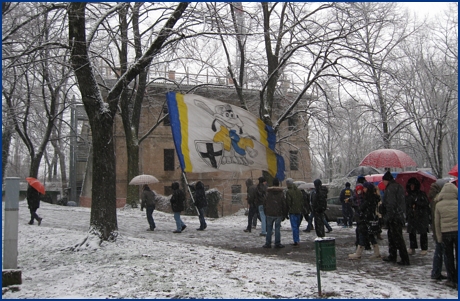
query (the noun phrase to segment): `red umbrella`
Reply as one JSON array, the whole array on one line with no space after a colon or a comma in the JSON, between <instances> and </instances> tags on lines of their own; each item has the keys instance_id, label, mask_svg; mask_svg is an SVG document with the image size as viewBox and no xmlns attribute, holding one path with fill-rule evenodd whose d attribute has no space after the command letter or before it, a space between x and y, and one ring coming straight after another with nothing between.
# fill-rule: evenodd
<instances>
[{"instance_id":1,"label":"red umbrella","mask_svg":"<svg viewBox=\"0 0 460 301\"><path fill-rule=\"evenodd\" d=\"M458 164L456 164L448 173L448 174L453 176L458 177Z\"/></svg>"},{"instance_id":2,"label":"red umbrella","mask_svg":"<svg viewBox=\"0 0 460 301\"><path fill-rule=\"evenodd\" d=\"M406 172L402 172L398 173L395 179L396 182L402 185L405 190L407 182L410 178L414 177L420 182L421 186L420 185L420 190L426 192L424 193L428 194L430 187L432 183L436 182L437 178L434 176L428 173L421 171L408 171Z\"/></svg>"},{"instance_id":3,"label":"red umbrella","mask_svg":"<svg viewBox=\"0 0 460 301\"><path fill-rule=\"evenodd\" d=\"M371 182L374 183L382 181L383 174L374 174L370 175L366 175L365 178L367 182Z\"/></svg>"},{"instance_id":4,"label":"red umbrella","mask_svg":"<svg viewBox=\"0 0 460 301\"><path fill-rule=\"evenodd\" d=\"M45 188L43 184L38 180L35 178L31 177L27 177L26 179L30 186L31 186L35 189L40 193L44 195L45 193Z\"/></svg>"},{"instance_id":5,"label":"red umbrella","mask_svg":"<svg viewBox=\"0 0 460 301\"><path fill-rule=\"evenodd\" d=\"M361 161L360 166L371 166L377 168L403 168L412 166L416 166L416 164L410 156L403 152L399 150L393 149L380 149L371 152Z\"/></svg>"}]
</instances>

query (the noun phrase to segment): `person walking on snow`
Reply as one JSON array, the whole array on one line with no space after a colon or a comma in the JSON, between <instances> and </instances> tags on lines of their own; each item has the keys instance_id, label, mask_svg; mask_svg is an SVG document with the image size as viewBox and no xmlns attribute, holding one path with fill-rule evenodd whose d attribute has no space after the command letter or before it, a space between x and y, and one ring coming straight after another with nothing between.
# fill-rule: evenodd
<instances>
[{"instance_id":1,"label":"person walking on snow","mask_svg":"<svg viewBox=\"0 0 460 301\"><path fill-rule=\"evenodd\" d=\"M420 255L426 255L428 246L428 234L430 218L430 214L429 201L426 193L420 190L420 183L414 176L407 181L406 190L407 193L405 198L406 206L406 211L407 231L409 234L410 247L407 252L411 255L414 255L417 248L418 248L416 236L418 233L420 236L420 241L421 251Z\"/></svg>"},{"instance_id":2,"label":"person walking on snow","mask_svg":"<svg viewBox=\"0 0 460 301\"><path fill-rule=\"evenodd\" d=\"M148 231L152 231L156 228L155 223L153 217L153 213L155 209L155 200L156 196L155 194L146 183L143 187L142 199L141 206L141 210L142 212L145 207L146 209L146 214L147 220L149 224L149 229L146 230Z\"/></svg>"},{"instance_id":3,"label":"person walking on snow","mask_svg":"<svg viewBox=\"0 0 460 301\"><path fill-rule=\"evenodd\" d=\"M352 202L353 193L350 187L352 185L348 182L346 182L345 187L345 188L341 190L340 194L339 199L342 205L343 223L343 228L352 228L353 219L353 215Z\"/></svg>"},{"instance_id":4,"label":"person walking on snow","mask_svg":"<svg viewBox=\"0 0 460 301\"><path fill-rule=\"evenodd\" d=\"M204 185L201 181L198 181L195 185L195 193L194 197L195 201L195 205L198 210L199 214L200 227L195 230L201 231L206 230L207 226L205 219L205 213L207 205L208 205L207 202Z\"/></svg>"},{"instance_id":5,"label":"person walking on snow","mask_svg":"<svg viewBox=\"0 0 460 301\"><path fill-rule=\"evenodd\" d=\"M327 208L327 195L328 191L327 187L323 186L320 179L316 179L314 182L315 189L311 193L311 201L312 211L314 212L314 216L315 232L318 237L325 237L325 231L324 226L325 228L324 219L325 221L324 213Z\"/></svg>"},{"instance_id":6,"label":"person walking on snow","mask_svg":"<svg viewBox=\"0 0 460 301\"><path fill-rule=\"evenodd\" d=\"M349 254L348 257L350 259L360 259L366 244L370 242L372 245L374 250L374 254L369 258L374 259L380 258L379 247L376 240L374 231L371 226L371 222L378 223L378 218L376 215L376 211L377 205L380 201L380 197L375 193L375 188L373 184L369 182L363 183L363 194L364 196L363 201L360 205L359 209L360 213L359 220L357 224L357 229L359 237L357 251L353 254ZM378 231L378 225L376 230Z\"/></svg>"},{"instance_id":7,"label":"person walking on snow","mask_svg":"<svg viewBox=\"0 0 460 301\"><path fill-rule=\"evenodd\" d=\"M279 187L279 180L276 178L274 178L272 187L268 187L267 192L267 196L263 204L264 208L264 212L266 215L267 232L265 245L264 243L263 248L271 248L273 228L273 224L275 224L275 248L284 248L284 245L281 244L281 234L280 230L283 217L287 214L286 202L284 194L284 189L281 187Z\"/></svg>"},{"instance_id":8,"label":"person walking on snow","mask_svg":"<svg viewBox=\"0 0 460 301\"><path fill-rule=\"evenodd\" d=\"M30 211L31 218L28 224L31 225L34 223L34 219L36 219L40 227L42 220L42 218L38 216L36 212L37 210L40 206L40 194L36 189L29 185L27 191L27 199L28 207Z\"/></svg>"},{"instance_id":9,"label":"person walking on snow","mask_svg":"<svg viewBox=\"0 0 460 301\"><path fill-rule=\"evenodd\" d=\"M171 198L170 201L172 210L174 213L174 217L176 224L176 230L173 231L173 233L181 233L184 229L185 231L186 226L182 220L181 221L180 213L184 210L185 194L180 188L180 186L178 182L177 181L172 183L171 188L173 189L173 193Z\"/></svg>"},{"instance_id":10,"label":"person walking on snow","mask_svg":"<svg viewBox=\"0 0 460 301\"><path fill-rule=\"evenodd\" d=\"M292 246L299 246L300 239L299 230L300 220L303 208L303 197L301 192L293 182L294 182L292 178L287 178L286 182L288 190L286 192L286 202L288 209L289 218L291 226L293 241Z\"/></svg>"},{"instance_id":11,"label":"person walking on snow","mask_svg":"<svg viewBox=\"0 0 460 301\"><path fill-rule=\"evenodd\" d=\"M261 231L260 236L266 236L267 232L266 231L266 216L264 212L264 209L263 204L265 200L267 192L266 179L263 177L259 177L258 182L259 180L259 183L256 188L255 200L258 210L261 221Z\"/></svg>"},{"instance_id":12,"label":"person walking on snow","mask_svg":"<svg viewBox=\"0 0 460 301\"><path fill-rule=\"evenodd\" d=\"M402 229L405 223L404 218L404 211L405 197L404 188L395 181L391 173L387 171L382 178L382 179L386 186L382 203L384 210L384 221L388 229L387 233L389 245L389 255L383 258L383 261L389 262L397 262L397 250L402 260L396 263L400 265L410 265L409 256L406 247L405 241L402 233Z\"/></svg>"},{"instance_id":13,"label":"person walking on snow","mask_svg":"<svg viewBox=\"0 0 460 301\"><path fill-rule=\"evenodd\" d=\"M439 194L436 198L438 200L435 211L435 222L436 236L439 243L443 243L445 247L446 261L446 266L448 278L446 284L447 286L458 289L458 189L453 183L446 183Z\"/></svg>"},{"instance_id":14,"label":"person walking on snow","mask_svg":"<svg viewBox=\"0 0 460 301\"><path fill-rule=\"evenodd\" d=\"M256 205L256 191L257 189L255 184L254 186L252 179L248 178L246 181L247 191L248 214L248 221L247 228L243 231L246 232L251 232L251 227L253 224L253 220L255 216L257 216L258 207Z\"/></svg>"}]
</instances>

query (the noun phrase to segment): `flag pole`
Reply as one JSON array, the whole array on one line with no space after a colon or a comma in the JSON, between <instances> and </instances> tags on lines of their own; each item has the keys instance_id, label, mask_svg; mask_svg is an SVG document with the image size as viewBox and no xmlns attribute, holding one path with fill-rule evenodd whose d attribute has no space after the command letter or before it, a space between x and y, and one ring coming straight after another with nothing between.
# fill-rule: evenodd
<instances>
[{"instance_id":1,"label":"flag pole","mask_svg":"<svg viewBox=\"0 0 460 301\"><path fill-rule=\"evenodd\" d=\"M184 178L186 184L192 200L192 202L194 205L198 215L200 215L198 208L196 207L194 198L192 192L188 183L188 181L185 173L183 170L182 174Z\"/></svg>"}]
</instances>

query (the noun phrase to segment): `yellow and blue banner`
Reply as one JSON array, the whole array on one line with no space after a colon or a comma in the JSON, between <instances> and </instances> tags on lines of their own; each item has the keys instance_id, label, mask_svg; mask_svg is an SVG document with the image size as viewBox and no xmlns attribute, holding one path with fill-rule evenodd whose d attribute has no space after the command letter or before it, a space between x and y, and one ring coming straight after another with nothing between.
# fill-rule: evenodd
<instances>
[{"instance_id":1,"label":"yellow and blue banner","mask_svg":"<svg viewBox=\"0 0 460 301\"><path fill-rule=\"evenodd\" d=\"M276 136L273 129L256 116L241 108L233 105L191 94L182 94L174 92L167 92L167 103L172 132L176 150L183 171L193 173L222 171L239 172L251 170L264 170L280 180L284 180L284 161L283 157L275 153Z\"/></svg>"}]
</instances>

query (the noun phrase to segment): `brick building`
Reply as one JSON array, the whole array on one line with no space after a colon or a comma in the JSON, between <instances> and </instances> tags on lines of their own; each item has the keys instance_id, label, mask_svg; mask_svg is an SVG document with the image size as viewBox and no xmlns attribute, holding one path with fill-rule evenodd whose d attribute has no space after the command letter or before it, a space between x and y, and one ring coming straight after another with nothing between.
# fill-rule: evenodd
<instances>
[{"instance_id":1,"label":"brick building","mask_svg":"<svg viewBox=\"0 0 460 301\"><path fill-rule=\"evenodd\" d=\"M139 153L139 172L153 175L159 179L159 183L149 186L159 194L167 195L171 194L170 186L173 181L180 181L182 172L175 150L168 118L166 119L141 142ZM187 173L188 182L202 181L207 188L214 188L220 191L223 199L220 203L219 214L222 216L231 214L246 206L246 178L252 178L256 184L258 178L263 174L259 169L242 173L234 172ZM308 146L308 130L295 131L296 127L295 121L291 120L282 124L278 136L285 136L290 131L297 134L286 139L289 143L277 143L277 152L284 157L286 167L285 176L298 180L311 182L311 167ZM171 84L150 84L142 108L139 131L139 137L145 135L157 122L162 115L167 112L165 100L167 91L173 91L175 86ZM127 185L131 179L127 179L127 159L124 132L121 117L117 115L114 127L114 132L116 160L117 207L123 207L126 201ZM239 105L235 91L231 86L209 86L196 89L192 93L235 105ZM80 167L85 169L80 198L80 206L90 206L91 200L91 159L86 166ZM249 109L253 114L258 115L258 107L259 91L253 90L245 90L244 93ZM288 92L286 96L276 101L275 110L284 108L287 104L286 97L290 97ZM181 94L188 90L197 87L191 86L181 86Z\"/></svg>"}]
</instances>

